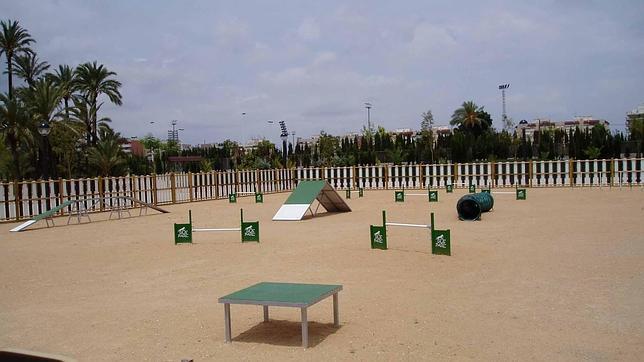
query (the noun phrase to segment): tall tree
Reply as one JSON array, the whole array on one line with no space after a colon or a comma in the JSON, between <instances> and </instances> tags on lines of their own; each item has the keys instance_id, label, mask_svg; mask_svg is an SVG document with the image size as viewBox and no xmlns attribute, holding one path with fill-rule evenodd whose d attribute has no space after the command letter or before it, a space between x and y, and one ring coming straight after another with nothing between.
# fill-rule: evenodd
<instances>
[{"instance_id":1,"label":"tall tree","mask_svg":"<svg viewBox=\"0 0 644 362\"><path fill-rule=\"evenodd\" d=\"M484 131L488 130L492 125L492 120L489 113L485 112L483 107L480 107L472 101L466 101L457 109L454 112L451 119L450 124L456 126L461 130L475 135L479 135Z\"/></svg>"},{"instance_id":2,"label":"tall tree","mask_svg":"<svg viewBox=\"0 0 644 362\"><path fill-rule=\"evenodd\" d=\"M39 79L50 66L46 61L40 62L36 54L32 52L16 55L13 60L13 65L15 68L15 74L26 82L29 87L33 87L35 81Z\"/></svg>"},{"instance_id":3,"label":"tall tree","mask_svg":"<svg viewBox=\"0 0 644 362\"><path fill-rule=\"evenodd\" d=\"M18 98L11 99L7 94L0 94L0 130L4 135L5 140L13 158L13 175L14 179L21 179L22 175L20 148L23 142L31 137L30 128L30 121L24 107Z\"/></svg>"},{"instance_id":4,"label":"tall tree","mask_svg":"<svg viewBox=\"0 0 644 362\"><path fill-rule=\"evenodd\" d=\"M482 109L472 101L466 101L457 109L454 112L451 119L450 124L456 126L466 128L473 128L477 127L481 124L482 120L480 117L479 112Z\"/></svg>"},{"instance_id":5,"label":"tall tree","mask_svg":"<svg viewBox=\"0 0 644 362\"><path fill-rule=\"evenodd\" d=\"M431 109L426 112L422 113L421 127L421 131L422 147L423 148L421 157L425 159L428 152L432 164L434 160L433 153L433 125L434 119Z\"/></svg>"},{"instance_id":6,"label":"tall tree","mask_svg":"<svg viewBox=\"0 0 644 362\"><path fill-rule=\"evenodd\" d=\"M74 121L82 122L85 126L86 145L90 145L92 132L94 128L94 117L97 113L96 105L94 105L83 95L76 95L72 97L73 106L69 108L72 117L70 119ZM110 118L104 117L95 121L99 129L101 125L112 121ZM103 104L98 104L98 110Z\"/></svg>"},{"instance_id":7,"label":"tall tree","mask_svg":"<svg viewBox=\"0 0 644 362\"><path fill-rule=\"evenodd\" d=\"M69 120L69 102L75 90L75 81L74 72L69 65L59 65L58 69L56 69L54 74L52 74L52 78L54 82L60 90L64 102L65 120Z\"/></svg>"},{"instance_id":8,"label":"tall tree","mask_svg":"<svg viewBox=\"0 0 644 362\"><path fill-rule=\"evenodd\" d=\"M126 164L126 160L125 155L120 145L121 137L119 133L114 131L108 126L104 124L99 127L100 131L96 133L100 135L99 142L89 150L88 158L91 165L93 165L98 171L100 175L105 176L120 174Z\"/></svg>"},{"instance_id":9,"label":"tall tree","mask_svg":"<svg viewBox=\"0 0 644 362\"><path fill-rule=\"evenodd\" d=\"M59 105L62 97L60 89L56 86L50 78L42 78L34 81L33 85L25 92L26 97L25 102L32 121L32 127L39 127L39 125L44 124L50 127L50 123L60 117ZM52 164L49 159L51 152L51 147L49 141L49 136L39 137L38 143L40 151L38 160L39 168L42 177L49 177Z\"/></svg>"},{"instance_id":10,"label":"tall tree","mask_svg":"<svg viewBox=\"0 0 644 362\"><path fill-rule=\"evenodd\" d=\"M0 22L0 26L2 27L2 31L0 34L0 57L3 53L6 57L8 81L8 98L13 100L13 83L12 79L13 73L13 57L18 54L31 52L29 45L35 41L26 30L19 25L18 21L7 20Z\"/></svg>"},{"instance_id":11,"label":"tall tree","mask_svg":"<svg viewBox=\"0 0 644 362\"><path fill-rule=\"evenodd\" d=\"M119 90L121 83L111 77L118 75L114 72L110 71L103 65L98 65L96 61L91 63L87 62L78 66L75 71L76 83L77 89L81 92L89 103L91 112L91 131L91 138L87 140L94 144L98 141L97 131L98 127L97 111L103 103L98 103L99 96L106 95L113 104L122 105L122 98Z\"/></svg>"}]
</instances>

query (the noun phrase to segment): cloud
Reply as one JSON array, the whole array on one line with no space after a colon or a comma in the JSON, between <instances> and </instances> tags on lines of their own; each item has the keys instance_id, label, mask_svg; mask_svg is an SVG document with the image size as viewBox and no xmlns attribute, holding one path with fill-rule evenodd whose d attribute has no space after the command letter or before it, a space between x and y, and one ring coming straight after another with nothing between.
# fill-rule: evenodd
<instances>
[{"instance_id":1,"label":"cloud","mask_svg":"<svg viewBox=\"0 0 644 362\"><path fill-rule=\"evenodd\" d=\"M410 51L413 55L422 56L436 56L443 55L452 51L459 45L450 31L445 27L438 26L427 22L420 23L414 28L412 38L408 45Z\"/></svg>"},{"instance_id":2,"label":"cloud","mask_svg":"<svg viewBox=\"0 0 644 362\"><path fill-rule=\"evenodd\" d=\"M265 119L285 119L299 137L319 132L321 123L327 131L359 130L365 122L364 100L373 102L372 121L391 128L418 127L421 113L431 108L438 123L445 122L463 101L471 99L486 108L498 122L502 108L497 84L512 83L508 93L508 115L516 120L545 116L564 120L576 114L595 113L615 123L623 123L624 114L643 101L644 77L640 67L644 59L644 31L641 22L644 1L625 0L618 5L608 2L490 2L440 3L411 0L402 5L392 2L348 2L333 0L303 4L228 2L202 2L188 5L176 2L149 3L23 0L3 3L3 18L16 18L37 40L35 48L40 58L52 64L77 64L95 59L118 73L117 79L123 83L124 106L105 105L102 109L124 135L136 135L149 127L149 120L156 120L154 134L163 137L170 119L178 119L187 129L182 135L188 141L240 140L265 130ZM0 89L6 89L6 77L0 77ZM247 112L241 128L240 112ZM67 16L50 17L55 11Z\"/></svg>"},{"instance_id":3,"label":"cloud","mask_svg":"<svg viewBox=\"0 0 644 362\"><path fill-rule=\"evenodd\" d=\"M299 38L304 41L312 41L317 40L320 36L320 27L315 19L308 18L302 21L296 32Z\"/></svg>"}]
</instances>

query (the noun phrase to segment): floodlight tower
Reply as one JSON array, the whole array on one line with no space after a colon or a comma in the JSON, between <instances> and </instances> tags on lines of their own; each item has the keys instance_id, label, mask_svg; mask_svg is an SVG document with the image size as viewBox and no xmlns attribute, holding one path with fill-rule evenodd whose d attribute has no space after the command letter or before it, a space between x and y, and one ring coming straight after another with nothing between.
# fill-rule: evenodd
<instances>
[{"instance_id":1,"label":"floodlight tower","mask_svg":"<svg viewBox=\"0 0 644 362\"><path fill-rule=\"evenodd\" d=\"M504 127L505 128L507 124L506 104L505 91L505 90L509 88L509 84L503 84L498 86L499 90L501 90L502 94L502 119Z\"/></svg>"},{"instance_id":2,"label":"floodlight tower","mask_svg":"<svg viewBox=\"0 0 644 362\"><path fill-rule=\"evenodd\" d=\"M285 121L279 121L279 123L281 131L280 137L282 141L283 145L283 162L284 168L286 168L287 156L287 141L289 134L287 128L285 124Z\"/></svg>"},{"instance_id":3,"label":"floodlight tower","mask_svg":"<svg viewBox=\"0 0 644 362\"><path fill-rule=\"evenodd\" d=\"M371 134L372 129L370 119L370 109L372 108L372 104L368 102L366 102L364 103L366 110L367 108L368 124L368 130Z\"/></svg>"}]
</instances>

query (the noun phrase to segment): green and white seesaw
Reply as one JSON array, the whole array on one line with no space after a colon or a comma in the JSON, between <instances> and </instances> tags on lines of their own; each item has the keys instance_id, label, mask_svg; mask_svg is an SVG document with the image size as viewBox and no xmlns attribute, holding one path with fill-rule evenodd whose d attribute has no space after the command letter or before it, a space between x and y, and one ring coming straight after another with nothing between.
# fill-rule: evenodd
<instances>
[{"instance_id":1,"label":"green and white seesaw","mask_svg":"<svg viewBox=\"0 0 644 362\"><path fill-rule=\"evenodd\" d=\"M383 222L382 226L370 225L371 248L385 250L387 249L387 226L420 228L425 228L430 230L430 234L432 254L443 255L451 255L450 230L439 230L434 228L434 213L430 213L430 224L415 224L392 222L387 222L385 209L382 213Z\"/></svg>"},{"instance_id":2,"label":"green and white seesaw","mask_svg":"<svg viewBox=\"0 0 644 362\"><path fill-rule=\"evenodd\" d=\"M263 194L260 192L252 192L241 191L237 192L231 193L228 195L228 199L229 203L236 203L237 201L237 197L239 196L250 195L254 195L255 203L263 203Z\"/></svg>"},{"instance_id":3,"label":"green and white seesaw","mask_svg":"<svg viewBox=\"0 0 644 362\"><path fill-rule=\"evenodd\" d=\"M174 236L175 244L186 243L192 243L192 232L218 232L237 231L241 232L241 242L259 242L259 221L250 222L244 221L243 214L243 209L240 209L240 227L226 228L195 228L193 227L191 210L189 210L189 223L185 224L174 224Z\"/></svg>"},{"instance_id":4,"label":"green and white seesaw","mask_svg":"<svg viewBox=\"0 0 644 362\"><path fill-rule=\"evenodd\" d=\"M429 202L437 202L439 201L438 190L433 190L429 189L428 188L427 193L406 193L404 189L404 187L401 191L399 190L394 191L394 194L395 202L405 202L405 197L408 196L427 196Z\"/></svg>"}]
</instances>

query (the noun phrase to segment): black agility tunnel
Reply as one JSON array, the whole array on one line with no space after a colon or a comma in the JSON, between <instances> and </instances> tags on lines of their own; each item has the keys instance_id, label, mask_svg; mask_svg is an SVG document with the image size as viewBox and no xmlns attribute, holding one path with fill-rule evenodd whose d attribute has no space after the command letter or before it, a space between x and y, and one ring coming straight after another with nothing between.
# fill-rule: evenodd
<instances>
[{"instance_id":1,"label":"black agility tunnel","mask_svg":"<svg viewBox=\"0 0 644 362\"><path fill-rule=\"evenodd\" d=\"M494 204L494 200L491 194L486 192L482 192L480 193L468 194L460 198L456 207L460 220L479 220L481 213L491 210Z\"/></svg>"}]
</instances>

